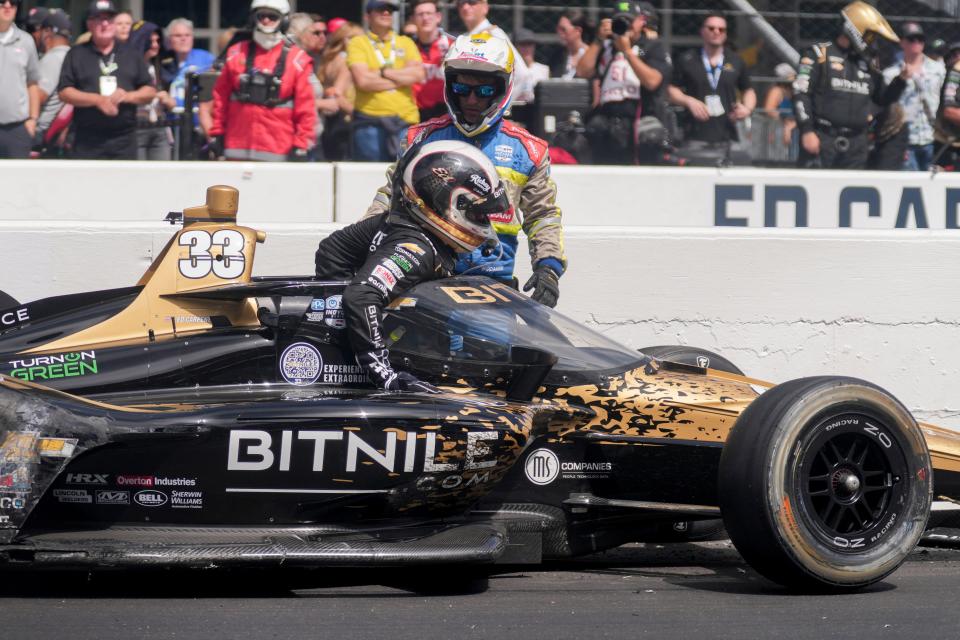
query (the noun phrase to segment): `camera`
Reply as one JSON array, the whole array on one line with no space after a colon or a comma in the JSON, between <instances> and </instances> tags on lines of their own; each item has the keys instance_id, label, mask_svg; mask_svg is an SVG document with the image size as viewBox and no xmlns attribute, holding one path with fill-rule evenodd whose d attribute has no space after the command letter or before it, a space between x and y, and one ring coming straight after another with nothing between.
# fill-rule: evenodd
<instances>
[{"instance_id":1,"label":"camera","mask_svg":"<svg viewBox=\"0 0 960 640\"><path fill-rule=\"evenodd\" d=\"M612 17L611 29L613 33L619 36L623 35L631 28L633 20L630 16L619 14Z\"/></svg>"}]
</instances>

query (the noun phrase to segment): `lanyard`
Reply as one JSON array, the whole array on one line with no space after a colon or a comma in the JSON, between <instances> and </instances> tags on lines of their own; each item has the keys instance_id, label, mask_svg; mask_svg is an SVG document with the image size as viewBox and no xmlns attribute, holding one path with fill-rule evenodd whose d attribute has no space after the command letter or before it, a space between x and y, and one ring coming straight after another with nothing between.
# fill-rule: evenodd
<instances>
[{"instance_id":1,"label":"lanyard","mask_svg":"<svg viewBox=\"0 0 960 640\"><path fill-rule=\"evenodd\" d=\"M718 85L724 62L724 58L722 53L718 63L715 67L711 65L704 49L701 49L701 55L703 64L710 84L713 91L716 92Z\"/></svg>"},{"instance_id":2,"label":"lanyard","mask_svg":"<svg viewBox=\"0 0 960 640\"><path fill-rule=\"evenodd\" d=\"M381 68L388 66L392 68L394 65L396 58L396 34L394 34L390 41L390 53L389 58L385 58L377 44L378 41L373 39L368 31L367 36L371 43L373 49Z\"/></svg>"},{"instance_id":3,"label":"lanyard","mask_svg":"<svg viewBox=\"0 0 960 640\"><path fill-rule=\"evenodd\" d=\"M105 64L102 56L99 61L98 60L101 71L101 75L106 76L112 75L114 71L118 70L118 66L115 61L115 51L110 53L110 57L107 63Z\"/></svg>"}]
</instances>

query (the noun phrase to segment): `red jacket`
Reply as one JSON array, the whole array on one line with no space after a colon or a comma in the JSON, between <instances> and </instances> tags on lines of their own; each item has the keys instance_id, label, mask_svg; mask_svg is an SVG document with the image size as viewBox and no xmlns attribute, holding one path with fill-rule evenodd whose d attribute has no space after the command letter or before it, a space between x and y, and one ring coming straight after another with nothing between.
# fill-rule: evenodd
<instances>
[{"instance_id":1,"label":"red jacket","mask_svg":"<svg viewBox=\"0 0 960 640\"><path fill-rule=\"evenodd\" d=\"M281 104L275 107L239 102L230 96L239 89L241 75L246 72L246 61L249 46L257 46L253 66L258 70L272 73L284 48L279 44L268 51L250 41L236 43L228 50L224 66L213 90L213 125L209 133L213 136L224 136L225 156L229 159L272 160L285 160L292 148L310 149L315 142L316 113L314 95L309 76L313 73L311 58L298 47L290 45L282 78L279 96Z\"/></svg>"}]
</instances>

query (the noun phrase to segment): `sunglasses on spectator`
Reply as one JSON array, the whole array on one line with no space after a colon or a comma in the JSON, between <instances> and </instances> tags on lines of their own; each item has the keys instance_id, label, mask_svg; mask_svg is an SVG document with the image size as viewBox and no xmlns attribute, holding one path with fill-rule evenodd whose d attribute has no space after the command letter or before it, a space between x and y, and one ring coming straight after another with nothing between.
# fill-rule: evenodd
<instances>
[{"instance_id":1,"label":"sunglasses on spectator","mask_svg":"<svg viewBox=\"0 0 960 640\"><path fill-rule=\"evenodd\" d=\"M463 97L468 96L472 93L479 98L490 98L494 96L496 92L496 86L492 84L485 84L473 85L457 82L451 83L451 90L455 95Z\"/></svg>"},{"instance_id":2,"label":"sunglasses on spectator","mask_svg":"<svg viewBox=\"0 0 960 640\"><path fill-rule=\"evenodd\" d=\"M704 28L710 31L715 31L720 33L724 33L727 31L727 27L711 26L707 26Z\"/></svg>"},{"instance_id":3,"label":"sunglasses on spectator","mask_svg":"<svg viewBox=\"0 0 960 640\"><path fill-rule=\"evenodd\" d=\"M317 36L324 35L325 35L329 32L326 30L314 30L313 29L312 34Z\"/></svg>"},{"instance_id":4,"label":"sunglasses on spectator","mask_svg":"<svg viewBox=\"0 0 960 640\"><path fill-rule=\"evenodd\" d=\"M17 7L21 4L21 0L0 0L0 6L2 6L6 4L8 4L13 7Z\"/></svg>"},{"instance_id":5,"label":"sunglasses on spectator","mask_svg":"<svg viewBox=\"0 0 960 640\"><path fill-rule=\"evenodd\" d=\"M907 41L914 42L925 42L925 37L920 35L911 35L913 36L908 36L905 38Z\"/></svg>"},{"instance_id":6,"label":"sunglasses on spectator","mask_svg":"<svg viewBox=\"0 0 960 640\"><path fill-rule=\"evenodd\" d=\"M256 17L257 21L262 22L279 22L281 18L279 14L272 12L257 12Z\"/></svg>"}]
</instances>

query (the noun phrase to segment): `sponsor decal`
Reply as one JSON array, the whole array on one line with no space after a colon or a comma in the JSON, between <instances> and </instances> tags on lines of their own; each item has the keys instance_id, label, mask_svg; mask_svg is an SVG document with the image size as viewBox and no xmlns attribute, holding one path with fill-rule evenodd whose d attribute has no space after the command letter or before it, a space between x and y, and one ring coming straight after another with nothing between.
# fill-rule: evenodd
<instances>
[{"instance_id":1,"label":"sponsor decal","mask_svg":"<svg viewBox=\"0 0 960 640\"><path fill-rule=\"evenodd\" d=\"M10 432L6 434L0 447L0 463L35 463L39 462L38 456L36 450L36 443L38 432L34 431L25 431L21 432Z\"/></svg>"},{"instance_id":2,"label":"sponsor decal","mask_svg":"<svg viewBox=\"0 0 960 640\"><path fill-rule=\"evenodd\" d=\"M168 316L168 318L177 324L212 324L211 318L208 316Z\"/></svg>"},{"instance_id":3,"label":"sponsor decal","mask_svg":"<svg viewBox=\"0 0 960 640\"><path fill-rule=\"evenodd\" d=\"M710 358L704 355L698 355L696 359L698 366L702 368L709 368L710 364Z\"/></svg>"},{"instance_id":4,"label":"sponsor decal","mask_svg":"<svg viewBox=\"0 0 960 640\"><path fill-rule=\"evenodd\" d=\"M327 298L325 302L325 324L335 329L344 329L346 325L344 313L342 306L342 295L336 295Z\"/></svg>"},{"instance_id":5,"label":"sponsor decal","mask_svg":"<svg viewBox=\"0 0 960 640\"><path fill-rule=\"evenodd\" d=\"M318 311L324 311L326 307L324 298L316 298L311 301L310 306L310 310L315 312Z\"/></svg>"},{"instance_id":6,"label":"sponsor decal","mask_svg":"<svg viewBox=\"0 0 960 640\"><path fill-rule=\"evenodd\" d=\"M514 209L511 205L506 211L494 213L488 216L489 220L493 223L509 224L514 219Z\"/></svg>"},{"instance_id":7,"label":"sponsor decal","mask_svg":"<svg viewBox=\"0 0 960 640\"><path fill-rule=\"evenodd\" d=\"M386 233L382 231L377 231L372 239L368 249L370 253L376 252L382 242L386 237Z\"/></svg>"},{"instance_id":8,"label":"sponsor decal","mask_svg":"<svg viewBox=\"0 0 960 640\"><path fill-rule=\"evenodd\" d=\"M380 320L377 306L373 305L369 305L365 309L366 321L370 333L370 337L375 346L381 348L385 347L380 328Z\"/></svg>"},{"instance_id":9,"label":"sponsor decal","mask_svg":"<svg viewBox=\"0 0 960 640\"><path fill-rule=\"evenodd\" d=\"M296 385L308 385L314 383L320 376L323 365L322 358L318 350L312 345L303 341L289 345L283 352L280 359L280 370L283 377L288 383Z\"/></svg>"},{"instance_id":10,"label":"sponsor decal","mask_svg":"<svg viewBox=\"0 0 960 640\"><path fill-rule=\"evenodd\" d=\"M73 455L78 441L77 439L50 438L40 438L39 443L39 454L41 457L58 458L68 458Z\"/></svg>"},{"instance_id":11,"label":"sponsor decal","mask_svg":"<svg viewBox=\"0 0 960 640\"><path fill-rule=\"evenodd\" d=\"M603 479L609 478L613 468L612 462L561 461L553 451L545 448L541 448L533 452L527 459L524 466L525 474L530 482L537 485L547 485L559 478L566 480Z\"/></svg>"},{"instance_id":12,"label":"sponsor decal","mask_svg":"<svg viewBox=\"0 0 960 640\"><path fill-rule=\"evenodd\" d=\"M328 364L323 366L323 372L321 382L327 384L349 384L364 383L368 381L366 374L362 367L358 365L348 365L344 364L336 365L330 365Z\"/></svg>"},{"instance_id":13,"label":"sponsor decal","mask_svg":"<svg viewBox=\"0 0 960 640\"><path fill-rule=\"evenodd\" d=\"M260 430L234 429L230 432L227 456L227 471L298 471L297 465L310 464L313 472L329 471L355 473L361 464L367 470L362 457L392 473L453 473L461 470L476 472L495 466L496 462L490 441L498 439L500 433L493 431L471 431L466 434L467 444L465 454L454 462L436 462L437 433L406 432L404 440L400 441L395 430L363 436L352 431L334 430L283 430L278 434ZM308 449L311 455L301 455L302 449Z\"/></svg>"},{"instance_id":14,"label":"sponsor decal","mask_svg":"<svg viewBox=\"0 0 960 640\"><path fill-rule=\"evenodd\" d=\"M421 263L419 259L417 254L413 252L408 249L403 245L397 245L394 249L397 255L399 255L403 257L414 265L419 266Z\"/></svg>"},{"instance_id":15,"label":"sponsor decal","mask_svg":"<svg viewBox=\"0 0 960 640\"><path fill-rule=\"evenodd\" d=\"M442 489L448 490L463 487L471 487L481 484L485 484L490 481L490 471L465 474L457 474L440 477L429 475L420 477L416 484L417 490L427 492Z\"/></svg>"},{"instance_id":16,"label":"sponsor decal","mask_svg":"<svg viewBox=\"0 0 960 640\"><path fill-rule=\"evenodd\" d=\"M116 479L116 485L122 486L153 487L153 476L129 475L118 475Z\"/></svg>"},{"instance_id":17,"label":"sponsor decal","mask_svg":"<svg viewBox=\"0 0 960 640\"><path fill-rule=\"evenodd\" d=\"M170 492L170 504L171 508L201 509L203 506L203 493L200 491L189 491L175 490Z\"/></svg>"},{"instance_id":18,"label":"sponsor decal","mask_svg":"<svg viewBox=\"0 0 960 640\"><path fill-rule=\"evenodd\" d=\"M31 488L30 475L26 465L22 464L5 464L0 466L0 489L23 490L28 490Z\"/></svg>"},{"instance_id":19,"label":"sponsor decal","mask_svg":"<svg viewBox=\"0 0 960 640\"><path fill-rule=\"evenodd\" d=\"M121 490L99 490L95 492L96 504L121 505L130 505L130 492Z\"/></svg>"},{"instance_id":20,"label":"sponsor decal","mask_svg":"<svg viewBox=\"0 0 960 640\"><path fill-rule=\"evenodd\" d=\"M404 273L398 265L391 259L386 259L381 264L394 275L395 278L402 278Z\"/></svg>"},{"instance_id":21,"label":"sponsor decal","mask_svg":"<svg viewBox=\"0 0 960 640\"><path fill-rule=\"evenodd\" d=\"M167 503L168 499L166 494L160 491L152 490L141 490L135 494L134 501L138 504L145 507L155 507L162 506Z\"/></svg>"},{"instance_id":22,"label":"sponsor decal","mask_svg":"<svg viewBox=\"0 0 960 640\"><path fill-rule=\"evenodd\" d=\"M29 313L27 308L20 308L0 314L0 328L16 326L22 323L30 320Z\"/></svg>"},{"instance_id":23,"label":"sponsor decal","mask_svg":"<svg viewBox=\"0 0 960 640\"><path fill-rule=\"evenodd\" d=\"M433 167L431 170L434 175L439 179L444 182L448 184L454 182L455 178L451 173L446 167Z\"/></svg>"},{"instance_id":24,"label":"sponsor decal","mask_svg":"<svg viewBox=\"0 0 960 640\"><path fill-rule=\"evenodd\" d=\"M386 268L382 265L377 265L373 270L370 277L379 281L386 287L388 291L392 291L397 281L395 276Z\"/></svg>"},{"instance_id":25,"label":"sponsor decal","mask_svg":"<svg viewBox=\"0 0 960 640\"><path fill-rule=\"evenodd\" d=\"M513 158L513 150L511 146L507 145L495 145L494 155L495 161L503 163L511 162Z\"/></svg>"},{"instance_id":26,"label":"sponsor decal","mask_svg":"<svg viewBox=\"0 0 960 640\"><path fill-rule=\"evenodd\" d=\"M470 174L469 180L480 190L481 194L485 195L489 193L491 189L489 182L481 176L476 174Z\"/></svg>"},{"instance_id":27,"label":"sponsor decal","mask_svg":"<svg viewBox=\"0 0 960 640\"><path fill-rule=\"evenodd\" d=\"M422 247L415 243L403 243L397 246L416 255L421 256L425 255L426 251Z\"/></svg>"},{"instance_id":28,"label":"sponsor decal","mask_svg":"<svg viewBox=\"0 0 960 640\"><path fill-rule=\"evenodd\" d=\"M400 269L402 273L409 273L412 269L413 266L409 260L400 255L395 253L388 258Z\"/></svg>"},{"instance_id":29,"label":"sponsor decal","mask_svg":"<svg viewBox=\"0 0 960 640\"><path fill-rule=\"evenodd\" d=\"M74 503L91 504L93 501L93 496L86 490L64 489L56 489L52 492L59 502L64 503Z\"/></svg>"},{"instance_id":30,"label":"sponsor decal","mask_svg":"<svg viewBox=\"0 0 960 640\"><path fill-rule=\"evenodd\" d=\"M26 499L21 495L15 494L13 495L4 495L0 496L0 509L9 510L7 509L21 510L26 506Z\"/></svg>"},{"instance_id":31,"label":"sponsor decal","mask_svg":"<svg viewBox=\"0 0 960 640\"><path fill-rule=\"evenodd\" d=\"M99 369L95 351L81 351L48 356L38 356L30 359L8 361L11 368L9 375L26 381L51 380L97 374Z\"/></svg>"},{"instance_id":32,"label":"sponsor decal","mask_svg":"<svg viewBox=\"0 0 960 640\"><path fill-rule=\"evenodd\" d=\"M530 454L524 465L524 469L527 479L532 483L538 485L546 485L551 483L559 476L560 468L559 460L555 453L548 449L541 448L536 450Z\"/></svg>"},{"instance_id":33,"label":"sponsor decal","mask_svg":"<svg viewBox=\"0 0 960 640\"><path fill-rule=\"evenodd\" d=\"M179 477L165 477L149 475L118 475L116 481L117 486L125 486L146 488L180 486L196 486L197 481L196 478Z\"/></svg>"},{"instance_id":34,"label":"sponsor decal","mask_svg":"<svg viewBox=\"0 0 960 640\"><path fill-rule=\"evenodd\" d=\"M305 317L306 321L310 322L323 323L325 316L325 314L321 312L306 312Z\"/></svg>"},{"instance_id":35,"label":"sponsor decal","mask_svg":"<svg viewBox=\"0 0 960 640\"><path fill-rule=\"evenodd\" d=\"M67 473L65 480L66 484L79 484L100 485L104 485L108 484L109 474L77 473Z\"/></svg>"}]
</instances>

